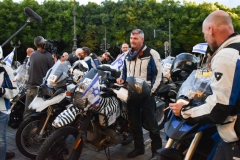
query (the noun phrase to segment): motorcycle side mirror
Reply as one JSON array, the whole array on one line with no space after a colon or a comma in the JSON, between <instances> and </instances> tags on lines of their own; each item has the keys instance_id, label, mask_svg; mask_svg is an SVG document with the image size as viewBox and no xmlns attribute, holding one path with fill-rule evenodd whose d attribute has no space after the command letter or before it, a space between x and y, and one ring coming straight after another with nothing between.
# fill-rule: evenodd
<instances>
[{"instance_id":1,"label":"motorcycle side mirror","mask_svg":"<svg viewBox=\"0 0 240 160\"><path fill-rule=\"evenodd\" d=\"M162 83L164 84L168 84L169 82L169 78L165 77L162 78Z\"/></svg>"}]
</instances>

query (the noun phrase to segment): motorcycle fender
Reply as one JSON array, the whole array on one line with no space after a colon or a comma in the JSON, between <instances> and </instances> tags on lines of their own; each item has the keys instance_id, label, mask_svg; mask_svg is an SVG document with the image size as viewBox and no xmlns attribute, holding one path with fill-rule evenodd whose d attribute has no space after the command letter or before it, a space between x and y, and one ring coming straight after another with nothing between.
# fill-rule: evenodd
<instances>
[{"instance_id":1,"label":"motorcycle fender","mask_svg":"<svg viewBox=\"0 0 240 160\"><path fill-rule=\"evenodd\" d=\"M37 97L37 95L30 104L29 107L31 109L36 110L36 112L40 112L46 108L51 105L56 104L62 101L66 96L66 94L64 93L62 93L58 95L49 100L45 100L41 97Z\"/></svg>"},{"instance_id":2,"label":"motorcycle fender","mask_svg":"<svg viewBox=\"0 0 240 160\"><path fill-rule=\"evenodd\" d=\"M162 148L158 150L157 149L158 156L159 158L163 156L163 157L167 159L178 160L182 160L184 159L184 155L180 151L173 148Z\"/></svg>"}]
</instances>

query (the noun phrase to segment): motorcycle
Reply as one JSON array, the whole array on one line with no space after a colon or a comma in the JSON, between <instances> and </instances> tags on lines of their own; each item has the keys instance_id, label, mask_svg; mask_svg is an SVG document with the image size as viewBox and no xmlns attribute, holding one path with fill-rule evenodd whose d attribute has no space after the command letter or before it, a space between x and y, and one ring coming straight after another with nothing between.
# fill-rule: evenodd
<instances>
[{"instance_id":1,"label":"motorcycle","mask_svg":"<svg viewBox=\"0 0 240 160\"><path fill-rule=\"evenodd\" d=\"M23 114L25 107L26 89L26 84L28 77L27 69L26 66L22 65L21 66L20 65L15 73L15 80L19 89L19 93L14 98L10 100L12 110L11 108L11 110L9 122L8 124L11 128L16 129L19 127L22 122L23 118Z\"/></svg>"},{"instance_id":2,"label":"motorcycle","mask_svg":"<svg viewBox=\"0 0 240 160\"><path fill-rule=\"evenodd\" d=\"M185 159L189 160L192 159L197 160L201 160L212 159L213 156L220 138L217 132L215 124L192 124L181 118L174 115L170 109L167 122L165 123L164 130L166 135L168 139L166 146L158 151L159 155L150 160L181 160ZM177 97L177 103L182 101L185 105L184 108L190 106L198 106L203 104L208 95L212 94L210 87L210 77L211 73L206 71L198 70L194 70L191 74L183 84L179 90Z\"/></svg>"},{"instance_id":3,"label":"motorcycle","mask_svg":"<svg viewBox=\"0 0 240 160\"><path fill-rule=\"evenodd\" d=\"M37 95L31 103L30 102L29 108L35 110L36 112L30 115L29 118L24 121L19 127L16 133L15 139L17 147L21 153L27 157L35 159L40 146L43 142L50 134L56 130L51 124L57 115L66 109L67 106L70 105L70 98L67 96L71 89L75 87L74 80L79 79L70 74L69 70L71 70L70 65L68 61L63 62L57 61L51 69L47 72L46 76L43 81L42 85L40 85Z\"/></svg>"},{"instance_id":4,"label":"motorcycle","mask_svg":"<svg viewBox=\"0 0 240 160\"><path fill-rule=\"evenodd\" d=\"M163 101L165 106L162 113L161 119L162 120L158 121L159 129L163 129L164 125L167 120L168 110L164 110L168 107L169 103L173 103L176 101L176 97L179 90L183 82L186 80L193 70L197 69L197 62L195 62L194 57L192 54L188 53L182 53L178 55L177 54L176 58L170 56L166 57L167 58L162 61L163 73L163 78L161 83L157 90L157 96L161 99L159 100Z\"/></svg>"},{"instance_id":5,"label":"motorcycle","mask_svg":"<svg viewBox=\"0 0 240 160\"><path fill-rule=\"evenodd\" d=\"M107 65L100 65L98 70L91 69L87 74L77 86L73 94L73 99L75 106L75 111L79 113L76 117L80 123L78 127L68 126L64 126L63 128L61 123L57 123L61 128L56 131L45 140L40 149L37 156L37 160L50 159L78 159L81 155L82 150L84 145L88 145L96 149L96 151L105 150L106 155L109 160L110 158L110 154L109 147L116 145L120 143L126 139L129 129L129 124L126 104L128 92L124 86L120 86L114 83L119 76L121 74ZM87 103L88 100L81 97L82 93L85 89L91 82L93 78L97 73L100 77L101 93L101 97L99 106L94 106ZM159 111L162 111L163 108L158 101L157 103L158 107L162 107ZM147 127L146 124L142 126Z\"/></svg>"}]
</instances>

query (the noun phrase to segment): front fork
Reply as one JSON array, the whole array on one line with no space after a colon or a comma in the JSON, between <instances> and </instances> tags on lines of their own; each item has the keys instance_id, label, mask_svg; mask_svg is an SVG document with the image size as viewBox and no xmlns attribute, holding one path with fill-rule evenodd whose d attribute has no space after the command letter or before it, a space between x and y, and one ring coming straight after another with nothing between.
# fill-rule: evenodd
<instances>
[{"instance_id":1,"label":"front fork","mask_svg":"<svg viewBox=\"0 0 240 160\"><path fill-rule=\"evenodd\" d=\"M39 138L41 138L44 133L46 127L50 117L52 115L53 111L53 107L51 106L49 106L47 110L47 116L43 125L41 128L40 132L39 133Z\"/></svg>"},{"instance_id":2,"label":"front fork","mask_svg":"<svg viewBox=\"0 0 240 160\"><path fill-rule=\"evenodd\" d=\"M72 148L69 153L68 156L67 160L68 159L69 159L74 151L78 149L78 148L81 143L82 139L82 135L85 133L86 133L88 127L90 123L93 118L93 115L89 114L88 114L81 127L81 129L80 129L76 139L71 148Z\"/></svg>"}]
</instances>

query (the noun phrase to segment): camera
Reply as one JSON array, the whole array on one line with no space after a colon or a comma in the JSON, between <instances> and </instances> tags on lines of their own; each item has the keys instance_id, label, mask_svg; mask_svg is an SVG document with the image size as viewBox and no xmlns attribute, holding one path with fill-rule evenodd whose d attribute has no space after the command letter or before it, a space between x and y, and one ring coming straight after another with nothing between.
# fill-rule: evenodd
<instances>
[{"instance_id":1,"label":"camera","mask_svg":"<svg viewBox=\"0 0 240 160\"><path fill-rule=\"evenodd\" d=\"M45 42L43 44L43 49L48 52L49 52L53 55L56 54L54 55L58 55L57 49L58 48L54 46L54 43L58 41L54 40L49 40L45 39Z\"/></svg>"}]
</instances>

